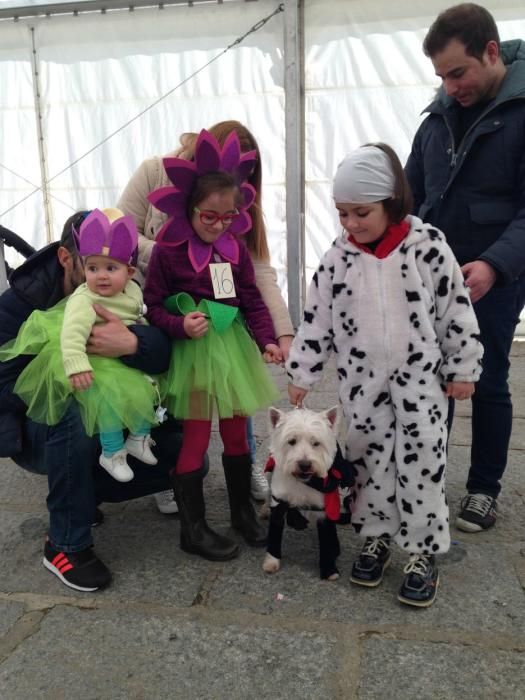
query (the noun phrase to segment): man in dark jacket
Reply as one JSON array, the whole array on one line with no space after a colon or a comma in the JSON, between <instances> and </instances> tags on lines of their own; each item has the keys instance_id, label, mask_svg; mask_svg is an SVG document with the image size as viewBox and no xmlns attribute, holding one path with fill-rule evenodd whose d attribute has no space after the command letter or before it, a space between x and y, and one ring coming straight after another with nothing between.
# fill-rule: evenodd
<instances>
[{"instance_id":1,"label":"man in dark jacket","mask_svg":"<svg viewBox=\"0 0 525 700\"><path fill-rule=\"evenodd\" d=\"M110 572L92 549L91 527L95 520L96 504L104 501L117 502L163 491L169 487L168 471L176 462L181 442L180 432L172 420L152 430L158 464L153 468L127 456L136 476L128 483L116 482L98 463L99 440L86 435L75 404L69 409L61 422L55 426L37 424L25 417L26 406L13 391L17 377L32 357L21 356L11 361L0 363L0 456L12 458L16 463L30 471L47 475L49 487L47 500L50 522L44 553L44 566L70 587L83 591L94 591L111 582ZM10 287L0 298L0 345L15 337L20 327L34 309L49 309L85 280L70 232L72 223L77 228L87 212L79 212L66 222L62 241L47 246L31 257L10 276ZM102 355L120 357L122 361L149 374L164 372L169 364L170 342L161 330L148 326L125 326L118 318L98 306L96 311L108 322L94 328L88 344L88 352Z\"/></svg>"},{"instance_id":2,"label":"man in dark jacket","mask_svg":"<svg viewBox=\"0 0 525 700\"><path fill-rule=\"evenodd\" d=\"M416 134L406 168L418 215L443 231L462 268L478 320L484 349L483 372L472 399L472 448L467 490L456 525L463 530L475 533L493 526L496 520L496 500L501 488L500 481L505 469L512 425L512 405L508 385L509 357L513 336L525 299L525 43L519 40L500 43L495 20L485 8L469 3L450 8L439 15L426 36L423 47L442 83L435 99L426 109L429 114Z\"/></svg>"}]
</instances>

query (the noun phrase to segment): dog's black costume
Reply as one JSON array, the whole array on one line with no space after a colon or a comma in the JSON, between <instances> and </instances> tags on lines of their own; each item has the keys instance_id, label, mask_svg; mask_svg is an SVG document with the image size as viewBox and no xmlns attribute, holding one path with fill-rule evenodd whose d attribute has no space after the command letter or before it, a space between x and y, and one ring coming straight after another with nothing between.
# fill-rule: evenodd
<instances>
[{"instance_id":1,"label":"dog's black costume","mask_svg":"<svg viewBox=\"0 0 525 700\"><path fill-rule=\"evenodd\" d=\"M356 471L352 464L344 458L338 445L334 462L325 480L318 477L311 477L306 485L325 494L325 517L318 520L317 527L319 542L319 562L321 579L326 579L334 574L339 573L336 564L336 560L340 553L340 548L336 526L338 522L349 522L348 517L340 514L340 502L339 487L349 487L354 484ZM281 546L285 522L295 530L304 530L308 525L308 519L302 514L301 510L318 510L317 508L305 506L301 508L291 506L285 501L276 498L272 495L267 543L267 552L278 559L282 559ZM272 471L274 464L271 456L264 471Z\"/></svg>"}]
</instances>

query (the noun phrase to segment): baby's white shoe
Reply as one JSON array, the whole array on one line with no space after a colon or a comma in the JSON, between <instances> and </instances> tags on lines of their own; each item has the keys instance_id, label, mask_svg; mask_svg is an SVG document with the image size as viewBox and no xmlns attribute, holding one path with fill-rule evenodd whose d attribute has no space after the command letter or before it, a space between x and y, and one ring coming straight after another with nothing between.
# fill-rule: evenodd
<instances>
[{"instance_id":1,"label":"baby's white shoe","mask_svg":"<svg viewBox=\"0 0 525 700\"><path fill-rule=\"evenodd\" d=\"M99 462L102 467L115 479L120 482L127 482L134 478L134 474L129 465L126 458L127 454L126 449L122 449L109 456L105 456L103 453L100 455Z\"/></svg>"},{"instance_id":2,"label":"baby's white shoe","mask_svg":"<svg viewBox=\"0 0 525 700\"><path fill-rule=\"evenodd\" d=\"M159 462L152 452L150 448L156 444L150 434L136 436L130 434L126 440L125 447L128 453L142 462L149 465L155 465Z\"/></svg>"}]
</instances>

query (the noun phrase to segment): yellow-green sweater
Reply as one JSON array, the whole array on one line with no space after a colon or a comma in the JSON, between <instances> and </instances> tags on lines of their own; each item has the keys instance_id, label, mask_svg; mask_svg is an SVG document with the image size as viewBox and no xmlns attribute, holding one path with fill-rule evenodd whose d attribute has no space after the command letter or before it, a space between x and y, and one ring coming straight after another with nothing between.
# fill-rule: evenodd
<instances>
[{"instance_id":1,"label":"yellow-green sweater","mask_svg":"<svg viewBox=\"0 0 525 700\"><path fill-rule=\"evenodd\" d=\"M92 304L99 304L119 317L125 325L131 325L137 323L143 314L143 296L139 285L132 281L128 281L124 290L115 296L109 297L103 297L89 290L85 283L79 286L69 298L66 304L60 342L65 372L68 377L75 374L92 370L86 351L86 344L94 324L104 322L95 312Z\"/></svg>"}]
</instances>

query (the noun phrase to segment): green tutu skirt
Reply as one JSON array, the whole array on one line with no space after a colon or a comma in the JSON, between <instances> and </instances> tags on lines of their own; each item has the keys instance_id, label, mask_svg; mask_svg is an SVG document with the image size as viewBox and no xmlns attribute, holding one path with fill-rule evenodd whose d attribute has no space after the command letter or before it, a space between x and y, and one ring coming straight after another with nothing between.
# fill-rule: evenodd
<instances>
[{"instance_id":1,"label":"green tutu skirt","mask_svg":"<svg viewBox=\"0 0 525 700\"><path fill-rule=\"evenodd\" d=\"M219 418L229 418L235 415L249 416L277 401L281 397L267 369L257 346L249 334L241 318L237 317L227 329L218 333L210 322L207 335L197 339L180 340L174 341L169 371L163 387L163 403L171 415L182 419L211 420L216 409Z\"/></svg>"},{"instance_id":2,"label":"green tutu skirt","mask_svg":"<svg viewBox=\"0 0 525 700\"><path fill-rule=\"evenodd\" d=\"M20 328L17 338L0 347L0 361L6 361L21 355L36 355L18 377L13 391L27 404L27 415L36 422L53 425L59 422L73 400L78 403L82 420L88 435L103 432L113 432L126 428L132 432L139 430L145 425L158 423L154 407L158 402L158 388L147 376L138 370L126 366L119 359L90 355L89 360L93 370L93 382L90 388L84 391L79 391L72 388L63 368L60 339L65 303L65 299L48 311L35 311Z\"/></svg>"}]
</instances>

